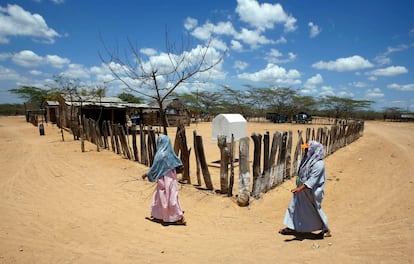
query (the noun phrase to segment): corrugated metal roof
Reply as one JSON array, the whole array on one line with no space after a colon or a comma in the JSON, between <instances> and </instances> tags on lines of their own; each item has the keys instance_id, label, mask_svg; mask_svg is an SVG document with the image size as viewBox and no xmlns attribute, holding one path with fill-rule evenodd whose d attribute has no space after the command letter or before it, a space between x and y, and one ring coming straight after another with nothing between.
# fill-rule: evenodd
<instances>
[{"instance_id":1,"label":"corrugated metal roof","mask_svg":"<svg viewBox=\"0 0 414 264\"><path fill-rule=\"evenodd\" d=\"M52 106L59 106L59 102L57 101L46 101L47 105Z\"/></svg>"}]
</instances>

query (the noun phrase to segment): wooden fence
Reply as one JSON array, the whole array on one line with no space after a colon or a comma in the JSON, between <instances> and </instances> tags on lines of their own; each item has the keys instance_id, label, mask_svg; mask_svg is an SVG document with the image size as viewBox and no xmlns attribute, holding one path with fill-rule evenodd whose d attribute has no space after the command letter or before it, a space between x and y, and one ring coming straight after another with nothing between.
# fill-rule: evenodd
<instances>
[{"instance_id":1,"label":"wooden fence","mask_svg":"<svg viewBox=\"0 0 414 264\"><path fill-rule=\"evenodd\" d=\"M238 154L239 158L238 163L239 167L237 201L240 206L248 206L250 197L258 199L265 193L279 185L297 175L298 167L303 156L301 144L310 140L315 140L323 144L327 156L353 142L363 135L364 127L364 121L356 121L332 125L330 128L322 127L315 129L308 128L304 131L298 130L297 142L293 142L293 131L276 132L271 135L268 131L263 135L255 133L251 135L253 146L252 177L250 173L250 159L249 154L250 137L240 138ZM83 123L79 130L79 136L81 140L85 139L97 145L97 151L104 149L110 150L128 159L139 162L147 166L151 166L156 152L156 138L159 133L151 128L142 126L138 128L134 126L131 129L131 138L123 126L106 121L102 122L100 127L93 119L84 119ZM227 142L226 137L218 137L218 143L221 155L220 162L220 187L216 192L233 197L234 173L234 143L232 139ZM206 190L214 190L214 188L203 147L202 137L193 130L193 150L195 155L197 184L200 187L204 185ZM182 183L191 183L190 170L190 150L187 144L187 137L184 125L178 124L174 144L174 151L182 160L184 167ZM139 145L136 139L139 134ZM263 168L260 166L262 160Z\"/></svg>"}]
</instances>

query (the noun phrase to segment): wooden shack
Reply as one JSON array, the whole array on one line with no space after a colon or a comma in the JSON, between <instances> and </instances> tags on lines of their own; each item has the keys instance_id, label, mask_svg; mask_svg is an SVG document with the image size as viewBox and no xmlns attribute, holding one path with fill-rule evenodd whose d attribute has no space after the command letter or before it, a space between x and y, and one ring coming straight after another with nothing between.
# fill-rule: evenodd
<instances>
[{"instance_id":1,"label":"wooden shack","mask_svg":"<svg viewBox=\"0 0 414 264\"><path fill-rule=\"evenodd\" d=\"M176 126L180 123L186 125L190 125L191 121L191 116L190 112L187 108L178 98L176 98L169 100L165 100L163 104L163 110L166 116L167 120L168 126ZM162 125L159 109L158 104L156 100L148 105L148 109L143 110L143 123L147 125Z\"/></svg>"},{"instance_id":2,"label":"wooden shack","mask_svg":"<svg viewBox=\"0 0 414 264\"><path fill-rule=\"evenodd\" d=\"M46 111L47 122L50 122L54 124L57 123L57 119L59 106L59 102L57 101L46 101L46 107L45 105Z\"/></svg>"}]
</instances>

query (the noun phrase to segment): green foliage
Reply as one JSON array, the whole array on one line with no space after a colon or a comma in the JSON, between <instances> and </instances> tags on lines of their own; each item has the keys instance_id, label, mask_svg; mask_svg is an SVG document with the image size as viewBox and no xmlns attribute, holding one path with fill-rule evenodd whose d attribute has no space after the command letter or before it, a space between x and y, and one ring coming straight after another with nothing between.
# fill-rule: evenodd
<instances>
[{"instance_id":1,"label":"green foliage","mask_svg":"<svg viewBox=\"0 0 414 264\"><path fill-rule=\"evenodd\" d=\"M372 101L364 100L355 100L348 98L342 98L334 96L328 96L320 99L320 103L322 107L326 110L329 116L337 118L351 118L356 111L366 109L371 105Z\"/></svg>"},{"instance_id":2,"label":"green foliage","mask_svg":"<svg viewBox=\"0 0 414 264\"><path fill-rule=\"evenodd\" d=\"M27 86L21 86L21 87L14 89L10 89L9 92L16 94L21 98L25 100L28 105L34 108L43 108L44 104L49 93L49 91L47 90L35 87Z\"/></svg>"},{"instance_id":3,"label":"green foliage","mask_svg":"<svg viewBox=\"0 0 414 264\"><path fill-rule=\"evenodd\" d=\"M129 93L122 93L117 96L117 97L124 101L125 101L129 103L135 103L140 104L144 101L140 98L133 95Z\"/></svg>"},{"instance_id":4,"label":"green foliage","mask_svg":"<svg viewBox=\"0 0 414 264\"><path fill-rule=\"evenodd\" d=\"M24 105L20 104L0 104L0 115L12 116L13 115L23 115L25 114L25 110Z\"/></svg>"},{"instance_id":5,"label":"green foliage","mask_svg":"<svg viewBox=\"0 0 414 264\"><path fill-rule=\"evenodd\" d=\"M295 89L283 87L269 88L246 86L246 91L236 90L227 86L223 86L220 92L214 92L200 91L182 94L173 94L177 97L190 109L201 114L215 115L221 113L239 113L245 116L265 117L267 112L275 112L290 118L300 112L305 112L314 115L319 115L340 118L359 118L376 119L383 114L368 110L373 101L364 100L356 100L331 96L324 97L319 99L311 96L300 96Z\"/></svg>"}]
</instances>

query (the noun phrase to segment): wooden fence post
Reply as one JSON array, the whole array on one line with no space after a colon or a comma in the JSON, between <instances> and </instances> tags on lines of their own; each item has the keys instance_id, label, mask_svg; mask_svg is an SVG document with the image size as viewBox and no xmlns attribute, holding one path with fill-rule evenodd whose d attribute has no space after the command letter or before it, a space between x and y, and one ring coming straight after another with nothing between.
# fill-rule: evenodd
<instances>
[{"instance_id":1,"label":"wooden fence post","mask_svg":"<svg viewBox=\"0 0 414 264\"><path fill-rule=\"evenodd\" d=\"M230 177L228 189L228 197L232 197L232 194L234 182L234 144L235 146L234 140L234 136L235 135L231 134L231 139L229 151L230 170Z\"/></svg>"},{"instance_id":2,"label":"wooden fence post","mask_svg":"<svg viewBox=\"0 0 414 264\"><path fill-rule=\"evenodd\" d=\"M228 168L230 157L230 151L227 145L226 136L224 135L218 135L217 138L218 142L218 146L220 150L220 193L224 194L229 192L228 191L228 176L229 178L228 172Z\"/></svg>"},{"instance_id":3,"label":"wooden fence post","mask_svg":"<svg viewBox=\"0 0 414 264\"><path fill-rule=\"evenodd\" d=\"M292 176L296 176L298 175L298 171L302 157L302 149L301 145L303 144L302 133L302 131L298 130L298 139L295 150L293 160L293 164L292 169L293 171Z\"/></svg>"},{"instance_id":4,"label":"wooden fence post","mask_svg":"<svg viewBox=\"0 0 414 264\"><path fill-rule=\"evenodd\" d=\"M208 171L208 167L205 156L204 149L202 141L202 137L197 135L196 137L196 141L199 159L200 159L200 164L202 169L204 180L206 187L206 189L211 190L213 190L213 187L209 170Z\"/></svg>"},{"instance_id":5,"label":"wooden fence post","mask_svg":"<svg viewBox=\"0 0 414 264\"><path fill-rule=\"evenodd\" d=\"M239 167L238 190L238 206L247 206L249 203L250 184L249 157L249 137L244 137L239 140Z\"/></svg>"},{"instance_id":6,"label":"wooden fence post","mask_svg":"<svg viewBox=\"0 0 414 264\"><path fill-rule=\"evenodd\" d=\"M145 136L146 138L146 133L145 133L143 125L141 123L140 128L140 141L141 159L141 164L148 166L148 152L147 150Z\"/></svg>"},{"instance_id":7,"label":"wooden fence post","mask_svg":"<svg viewBox=\"0 0 414 264\"><path fill-rule=\"evenodd\" d=\"M176 154L180 153L180 157L182 161L184 169L183 174L182 180L186 183L191 184L190 171L190 159L189 161L190 154L190 150L188 149L185 130L185 126L182 124L178 124L177 129L176 136L174 144L174 150Z\"/></svg>"},{"instance_id":8,"label":"wooden fence post","mask_svg":"<svg viewBox=\"0 0 414 264\"><path fill-rule=\"evenodd\" d=\"M199 152L197 148L196 139L197 134L195 130L193 130L193 146L195 155L196 165L196 172L197 182L198 186L201 186L201 182L200 167L201 166L200 163L199 156Z\"/></svg>"},{"instance_id":9,"label":"wooden fence post","mask_svg":"<svg viewBox=\"0 0 414 264\"><path fill-rule=\"evenodd\" d=\"M132 146L133 150L134 158L135 161L139 162L139 159L137 146L136 133L137 135L136 130L136 124L133 124L131 129L132 129L131 133L132 139Z\"/></svg>"},{"instance_id":10,"label":"wooden fence post","mask_svg":"<svg viewBox=\"0 0 414 264\"><path fill-rule=\"evenodd\" d=\"M156 152L157 147L156 143L155 132L152 128L150 129L148 129L148 149L149 167L151 167L153 163L155 154Z\"/></svg>"},{"instance_id":11,"label":"wooden fence post","mask_svg":"<svg viewBox=\"0 0 414 264\"><path fill-rule=\"evenodd\" d=\"M267 190L266 188L269 181L270 171L269 161L270 137L269 132L267 132L264 134L263 141L263 146L264 144L263 153L263 169L262 176L263 180L261 183L261 192L267 192Z\"/></svg>"},{"instance_id":12,"label":"wooden fence post","mask_svg":"<svg viewBox=\"0 0 414 264\"><path fill-rule=\"evenodd\" d=\"M262 135L260 134L252 133L251 137L254 143L254 152L253 167L252 172L253 170L253 181L252 192L252 196L257 199L260 198L261 186L261 176L260 169L261 153L261 149Z\"/></svg>"},{"instance_id":13,"label":"wooden fence post","mask_svg":"<svg viewBox=\"0 0 414 264\"><path fill-rule=\"evenodd\" d=\"M287 136L286 148L285 165L285 172L284 179L290 179L291 177L291 160L292 142L292 131L288 131Z\"/></svg>"},{"instance_id":14,"label":"wooden fence post","mask_svg":"<svg viewBox=\"0 0 414 264\"><path fill-rule=\"evenodd\" d=\"M277 172L277 168L276 159L278 149L279 151L279 156L280 154L280 144L281 136L280 132L276 131L273 135L272 144L271 148L269 161L270 165L270 172L269 181L267 184L267 190L271 189L274 185L276 177Z\"/></svg>"}]
</instances>

